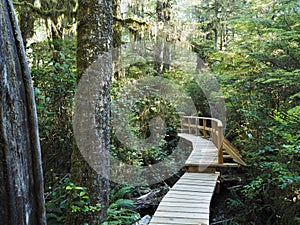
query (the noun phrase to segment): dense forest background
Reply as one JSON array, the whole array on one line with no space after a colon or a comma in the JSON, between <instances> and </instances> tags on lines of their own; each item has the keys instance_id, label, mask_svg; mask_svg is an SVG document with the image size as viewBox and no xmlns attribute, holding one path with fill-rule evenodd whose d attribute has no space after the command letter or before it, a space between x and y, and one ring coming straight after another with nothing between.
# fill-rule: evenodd
<instances>
[{"instance_id":1,"label":"dense forest background","mask_svg":"<svg viewBox=\"0 0 300 225\"><path fill-rule=\"evenodd\" d=\"M300 224L300 84L300 2L296 0L208 0L195 2L187 0L113 0L113 46L115 50L114 64L116 68L132 49L139 51L141 57L147 53L154 60L136 60L113 72L111 98L114 105L119 92L141 78L160 76L178 84L184 92L193 99L199 116L210 116L211 112L206 98L200 87L186 69L186 62L178 60L174 64L172 60L182 54L193 54L197 56L196 70L209 70L217 79L226 101L227 125L225 136L239 149L248 166L235 171L223 171L228 175L241 178L233 185L224 184L226 196L220 208L214 211L213 224L272 224L285 225ZM74 146L74 137L72 129L72 113L76 84L76 41L77 11L79 3L75 0L27 0L21 1L15 0L14 4L19 20L19 24L24 41L33 80L37 105L45 184L45 195L48 224L65 224L67 214L79 214L87 218L89 214L97 214L102 206L92 203L89 199L91 194L84 185L73 181L69 175L71 167L71 156ZM133 151L119 141L112 128L110 145L111 154L129 164L136 165L150 165L161 160L173 151L177 144L177 129L180 124L175 106L163 99L154 97L141 99L130 110L132 130L137 137L145 138L150 134L147 126L150 119L159 114L166 121L167 136L157 147L150 149L142 154ZM152 212L158 202L152 201L150 205L138 205L136 198L157 189L162 190L174 181L170 180L159 184L134 187L110 182L110 201L107 218L103 224L132 224L141 217ZM180 175L180 170L172 179Z\"/></svg>"}]
</instances>

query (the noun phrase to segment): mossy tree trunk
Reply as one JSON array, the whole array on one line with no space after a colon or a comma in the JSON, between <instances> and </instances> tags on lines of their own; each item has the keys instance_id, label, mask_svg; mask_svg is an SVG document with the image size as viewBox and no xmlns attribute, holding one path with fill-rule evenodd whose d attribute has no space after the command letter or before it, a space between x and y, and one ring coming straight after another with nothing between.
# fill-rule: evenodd
<instances>
[{"instance_id":1,"label":"mossy tree trunk","mask_svg":"<svg viewBox=\"0 0 300 225\"><path fill-rule=\"evenodd\" d=\"M0 0L0 27L1 31L0 38L0 223L8 225L41 225L46 224L45 215L43 181L40 148L38 133L37 117L31 77L25 56L25 53L20 31L18 27L12 4L12 2L7 0Z\"/></svg>"},{"instance_id":2,"label":"mossy tree trunk","mask_svg":"<svg viewBox=\"0 0 300 225\"><path fill-rule=\"evenodd\" d=\"M76 0L60 0L58 1L40 0L41 8L40 6L41 11L39 12L46 14L46 13L50 15L40 15L45 19L46 27L50 35L50 46L53 52L53 60L56 62L61 63L60 53L63 49L63 39L65 38L65 34L68 27L72 27L75 22L75 16Z\"/></svg>"},{"instance_id":3,"label":"mossy tree trunk","mask_svg":"<svg viewBox=\"0 0 300 225\"><path fill-rule=\"evenodd\" d=\"M20 10L19 14L20 29L25 47L29 39L33 37L34 33L34 26L35 18L30 8L26 7L22 7ZM34 0L27 0L29 3L34 4Z\"/></svg>"},{"instance_id":4,"label":"mossy tree trunk","mask_svg":"<svg viewBox=\"0 0 300 225\"><path fill-rule=\"evenodd\" d=\"M122 42L121 44L122 32L122 24L118 21L115 19L114 18L113 25L114 26L113 33L113 55L114 73L114 77L117 81L122 76L121 59L121 48ZM115 17L122 18L120 4L121 6L121 0L113 0L113 14Z\"/></svg>"},{"instance_id":5,"label":"mossy tree trunk","mask_svg":"<svg viewBox=\"0 0 300 225\"><path fill-rule=\"evenodd\" d=\"M154 69L156 72L155 76L160 76L165 70L169 70L170 69L171 59L171 52L170 48L171 46L169 41L170 37L169 38L170 34L166 34L162 31L160 35L159 33L156 40L155 48ZM160 23L164 23L164 25L168 25L171 19L171 9L172 7L171 0L164 1L160 1L158 0L156 3L156 8L157 22Z\"/></svg>"},{"instance_id":6,"label":"mossy tree trunk","mask_svg":"<svg viewBox=\"0 0 300 225\"><path fill-rule=\"evenodd\" d=\"M73 150L71 162L71 180L77 185L87 187L88 194L92 205L101 204L101 211L82 215L69 212L67 216L66 224L81 224L85 223L92 224L99 224L105 220L107 216L107 210L109 202L109 183L108 176L102 173L108 173L109 169L110 130L109 128L110 124L110 92L111 78L112 74L108 73L104 76L96 72L90 76L100 76L97 80L99 81L97 99L95 103L96 107L95 111L90 113L95 113L95 127L99 144L98 148L99 152L95 153L101 159L98 158L97 172L87 163L81 153L77 145ZM87 70L91 65L96 63L100 56L111 52L112 48L112 29L113 25L112 14L112 0L79 0L77 36L77 57L78 83L84 77ZM99 64L102 69L107 71L111 71L112 63L108 59L107 63ZM103 171L100 175L99 170ZM93 130L93 127L88 128ZM95 78L90 77L91 80Z\"/></svg>"}]
</instances>

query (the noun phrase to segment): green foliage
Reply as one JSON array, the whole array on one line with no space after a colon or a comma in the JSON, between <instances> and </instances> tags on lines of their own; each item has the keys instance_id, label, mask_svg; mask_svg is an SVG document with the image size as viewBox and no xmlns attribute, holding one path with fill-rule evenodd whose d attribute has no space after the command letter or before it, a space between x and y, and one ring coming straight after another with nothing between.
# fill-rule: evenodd
<instances>
[{"instance_id":1,"label":"green foliage","mask_svg":"<svg viewBox=\"0 0 300 225\"><path fill-rule=\"evenodd\" d=\"M115 202L119 199L124 199L129 198L131 197L134 190L134 187L132 186L117 186L112 189L111 188L110 195L110 202Z\"/></svg>"},{"instance_id":2,"label":"green foliage","mask_svg":"<svg viewBox=\"0 0 300 225\"><path fill-rule=\"evenodd\" d=\"M138 214L133 210L132 209L134 206L132 201L127 199L118 199L117 201L111 204L110 205L108 209L108 216L107 221L102 224L103 225L130 225L138 219L140 218Z\"/></svg>"},{"instance_id":3,"label":"green foliage","mask_svg":"<svg viewBox=\"0 0 300 225\"><path fill-rule=\"evenodd\" d=\"M210 110L208 102L203 92L199 86L195 81L190 81L192 82L187 83L185 88L187 93L190 95L193 100L194 103L198 113L200 114L198 115L210 117Z\"/></svg>"},{"instance_id":4,"label":"green foliage","mask_svg":"<svg viewBox=\"0 0 300 225\"><path fill-rule=\"evenodd\" d=\"M72 108L76 82L75 45L74 41L70 39L66 39L62 45L62 51L56 52L59 57L59 62L53 60L53 54L47 42L35 43L27 50L32 73L37 107L40 137L43 159L43 165L45 173L45 177L46 187L51 186L55 180L63 174L69 172L70 160L70 155L72 151L73 142L72 125L71 121L72 115Z\"/></svg>"},{"instance_id":5,"label":"green foliage","mask_svg":"<svg viewBox=\"0 0 300 225\"><path fill-rule=\"evenodd\" d=\"M155 69L154 71L153 63L150 63L145 60L146 61L141 61L130 65L126 67L126 79L131 78L135 79L139 79L145 77L145 74L150 75L150 76L155 74Z\"/></svg>"},{"instance_id":6,"label":"green foliage","mask_svg":"<svg viewBox=\"0 0 300 225\"><path fill-rule=\"evenodd\" d=\"M229 115L231 119L230 126L237 128L231 130L231 136L235 135L235 145L239 147L245 157L250 168L245 170L247 177L247 181L240 195L245 197L242 213L244 218L240 215L236 216L244 223L250 219L259 224L295 224L294 217L299 214L299 185L300 170L299 157L299 135L297 126L299 125L299 108L297 107L284 112L287 102L290 101L288 96L283 100L281 106L274 104L272 108L269 103L273 101L271 92L263 94L255 91L245 94L240 90L239 97L231 97L231 102L237 108L236 111L232 110ZM238 108L239 104L244 108ZM275 110L280 110L280 113Z\"/></svg>"},{"instance_id":7,"label":"green foliage","mask_svg":"<svg viewBox=\"0 0 300 225\"><path fill-rule=\"evenodd\" d=\"M101 211L100 210L101 206L100 204L96 204L95 206L90 205L89 197L87 194L87 188L83 187L77 186L73 183L69 183L65 188L69 197L68 201L72 203L68 206L71 208L71 212L74 213L81 213L85 214L89 212Z\"/></svg>"},{"instance_id":8,"label":"green foliage","mask_svg":"<svg viewBox=\"0 0 300 225\"><path fill-rule=\"evenodd\" d=\"M179 118L174 109L167 101L162 99L156 98L151 99L142 99L136 103L136 105L132 108L131 117L129 122L131 129L135 136L144 139L149 137L151 133L149 124L152 119L158 116L165 121L166 125L166 133L165 138L161 139L156 145L148 149L137 151L134 149L127 148L120 143L116 137L112 141L112 151L117 157L125 162L133 164L153 164L149 161L154 160L157 162L164 159L168 154L172 153L173 149L177 144L177 129L179 125Z\"/></svg>"},{"instance_id":9,"label":"green foliage","mask_svg":"<svg viewBox=\"0 0 300 225\"><path fill-rule=\"evenodd\" d=\"M158 141L159 142L153 141L154 145L150 143L148 147L144 146L140 146L140 143L136 143L132 149L122 144L115 135L114 130L112 130L111 151L114 156L126 163L136 165L147 165L156 163L162 160L167 156L172 153L173 149L177 146L178 139L177 138L177 129L180 125L180 121L179 116L174 105L173 105L165 99L157 96L146 96L136 100L132 106L131 100L126 101L126 97L122 95L129 94L126 92L117 97L120 92L117 87L116 92L112 94L112 105L131 105L128 119L123 116L118 119L121 119L123 124L127 124L130 128L130 132L136 137L143 140L150 137ZM153 133L159 134L159 131L156 131L157 127L160 127L163 120L166 128L165 133L157 137L153 137ZM129 109L122 109L127 111Z\"/></svg>"},{"instance_id":10,"label":"green foliage","mask_svg":"<svg viewBox=\"0 0 300 225\"><path fill-rule=\"evenodd\" d=\"M134 189L134 187L128 186L125 186L121 187L116 187L110 191L110 205L108 209L108 216L107 220L103 223L100 225L131 225L135 222L140 218L139 214L133 210L134 208L134 203L132 200L128 199L131 195L131 194Z\"/></svg>"},{"instance_id":11,"label":"green foliage","mask_svg":"<svg viewBox=\"0 0 300 225\"><path fill-rule=\"evenodd\" d=\"M224 220L224 224L234 224L234 220L242 224L273 224L284 225L300 224L300 167L299 163L300 145L299 125L300 121L300 91L299 87L300 71L300 45L299 0L275 0L237 1L225 0L211 1L201 1L198 7L187 9L191 22L199 22L200 31L189 36L194 51L209 65L211 70L216 73L227 102L227 136L242 153L249 167L243 168L245 175L245 183L227 202L228 207L234 211L236 219ZM73 142L71 126L71 111L75 86L75 43L66 39L60 47L61 51L53 52L46 42L32 45L28 51L34 83L38 112L41 141L43 153L43 163L48 188L62 174L69 170L69 159ZM138 99L130 110L129 122L131 131L136 137L145 138L150 136L149 121L159 115L166 121L167 135L158 145L143 152L137 152L120 143L112 130L112 154L127 163L137 165L146 165L162 160L172 152L177 143L177 129L179 122L175 106L160 97ZM76 213L86 213L97 210L99 206L90 206L86 189L73 185L68 181L64 181L51 190L47 198L48 224L63 224L65 210L70 210ZM138 216L133 210L134 205L130 199L131 187L111 190L111 202L108 221L103 224L131 224ZM198 112L209 117L209 107L206 99L198 85L181 70L171 65L171 69L162 75L180 85L194 99ZM116 97L123 85L154 74L153 63L141 62L126 67L126 78L113 83L112 98ZM151 1L144 4L140 2L130 3L129 16L138 15L141 19L149 15L150 20L154 20L155 2ZM74 197L74 205L70 206L67 200ZM129 40L130 34L123 35Z\"/></svg>"},{"instance_id":12,"label":"green foliage","mask_svg":"<svg viewBox=\"0 0 300 225\"><path fill-rule=\"evenodd\" d=\"M227 199L226 200L226 204L228 208L229 206L229 208L234 210L244 206L244 204L242 200L237 193L237 191L232 189L231 194L232 197L231 197Z\"/></svg>"},{"instance_id":13,"label":"green foliage","mask_svg":"<svg viewBox=\"0 0 300 225\"><path fill-rule=\"evenodd\" d=\"M47 221L47 224L52 225L65 224L66 212L70 210L73 213L86 214L95 212L100 211L101 206L100 204L92 205L90 203L89 197L87 191L85 187L78 186L71 182L69 178L65 178L57 183L46 197Z\"/></svg>"},{"instance_id":14,"label":"green foliage","mask_svg":"<svg viewBox=\"0 0 300 225\"><path fill-rule=\"evenodd\" d=\"M228 204L236 212L241 211L236 216L236 221L242 224L254 223L259 224L298 224L300 208L299 197L299 179L300 175L299 152L299 121L300 108L299 93L300 89L299 84L300 75L299 71L300 59L299 48L300 50L299 2L295 0L281 1L258 0L243 2L243 13L237 8L238 16L227 16L226 27L228 33L226 47L219 51L213 51L203 48L204 53L199 52L200 56L209 58L208 62L212 71L218 74L218 78L226 98L227 106L227 136L242 153L249 167L243 169L246 175L245 183L234 198L228 200ZM227 1L217 1L221 4ZM233 30L235 35L230 35ZM196 42L201 44L201 40Z\"/></svg>"},{"instance_id":15,"label":"green foliage","mask_svg":"<svg viewBox=\"0 0 300 225\"><path fill-rule=\"evenodd\" d=\"M225 225L240 225L237 223L232 219L226 219L221 221L220 221L216 224Z\"/></svg>"}]
</instances>

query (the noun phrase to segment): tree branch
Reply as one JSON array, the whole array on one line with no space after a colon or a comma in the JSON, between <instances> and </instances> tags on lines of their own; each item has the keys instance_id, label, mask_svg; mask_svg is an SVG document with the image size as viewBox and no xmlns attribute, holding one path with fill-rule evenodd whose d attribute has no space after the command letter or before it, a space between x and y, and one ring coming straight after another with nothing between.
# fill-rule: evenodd
<instances>
[{"instance_id":1,"label":"tree branch","mask_svg":"<svg viewBox=\"0 0 300 225\"><path fill-rule=\"evenodd\" d=\"M48 10L44 10L38 7L37 7L30 3L25 1L21 1L23 2L13 2L13 5L17 7L21 7L23 6L28 7L35 13L39 15L43 18L47 18L54 14L63 14L68 12L68 10L64 9L60 10L54 9Z\"/></svg>"},{"instance_id":2,"label":"tree branch","mask_svg":"<svg viewBox=\"0 0 300 225\"><path fill-rule=\"evenodd\" d=\"M142 26L143 25L147 25L149 24L145 21L132 18L131 17L127 18L124 19L116 16L114 16L113 19L123 24L124 25L126 25L136 23Z\"/></svg>"}]
</instances>

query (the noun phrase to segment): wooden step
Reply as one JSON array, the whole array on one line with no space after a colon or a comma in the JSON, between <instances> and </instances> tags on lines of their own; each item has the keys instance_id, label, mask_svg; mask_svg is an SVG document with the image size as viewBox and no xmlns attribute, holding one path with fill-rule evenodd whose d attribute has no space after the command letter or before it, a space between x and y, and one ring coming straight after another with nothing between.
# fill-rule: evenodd
<instances>
[{"instance_id":1,"label":"wooden step","mask_svg":"<svg viewBox=\"0 0 300 225\"><path fill-rule=\"evenodd\" d=\"M194 167L198 168L199 171L199 169L212 168L225 168L223 167L232 168L237 168L241 166L240 164L236 163L226 163L220 164L216 162L215 163L207 164L186 164L186 166L187 168Z\"/></svg>"}]
</instances>

